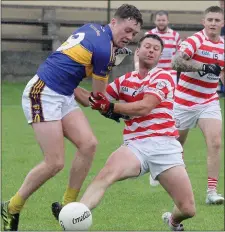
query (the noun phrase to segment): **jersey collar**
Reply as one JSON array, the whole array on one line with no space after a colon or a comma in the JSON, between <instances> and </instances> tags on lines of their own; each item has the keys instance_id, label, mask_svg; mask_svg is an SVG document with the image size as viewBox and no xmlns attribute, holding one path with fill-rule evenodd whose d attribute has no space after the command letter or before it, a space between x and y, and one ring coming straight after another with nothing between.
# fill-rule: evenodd
<instances>
[{"instance_id":1,"label":"jersey collar","mask_svg":"<svg viewBox=\"0 0 225 232\"><path fill-rule=\"evenodd\" d=\"M165 34L169 32L170 30L170 28L168 26L167 29L165 32L160 32L156 26L155 28L156 32L161 34Z\"/></svg>"}]
</instances>

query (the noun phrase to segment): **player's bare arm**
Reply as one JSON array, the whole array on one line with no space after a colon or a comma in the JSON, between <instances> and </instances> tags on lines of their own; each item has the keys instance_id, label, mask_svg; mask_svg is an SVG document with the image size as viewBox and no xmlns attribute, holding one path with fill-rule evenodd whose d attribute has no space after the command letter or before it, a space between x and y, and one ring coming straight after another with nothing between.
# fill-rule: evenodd
<instances>
[{"instance_id":1,"label":"player's bare arm","mask_svg":"<svg viewBox=\"0 0 225 232\"><path fill-rule=\"evenodd\" d=\"M92 91L94 94L95 96L97 92L103 92L101 93L105 94L107 85L108 84L108 80L107 79L105 80L98 80L93 78L92 81Z\"/></svg>"},{"instance_id":2,"label":"player's bare arm","mask_svg":"<svg viewBox=\"0 0 225 232\"><path fill-rule=\"evenodd\" d=\"M137 101L129 103L113 103L109 102L107 98L101 93L97 93L97 98L91 95L89 99L89 103L92 109L97 110L98 110L104 113L107 112L115 113L123 115L134 116L145 116L149 114L160 102L160 101L156 96L149 94L145 94L142 100Z\"/></svg>"},{"instance_id":3,"label":"player's bare arm","mask_svg":"<svg viewBox=\"0 0 225 232\"><path fill-rule=\"evenodd\" d=\"M150 94L145 94L144 98L142 100L134 102L128 103L115 103L114 106L114 112L131 116L145 116L149 114L160 102L160 101L157 97Z\"/></svg>"},{"instance_id":4,"label":"player's bare arm","mask_svg":"<svg viewBox=\"0 0 225 232\"><path fill-rule=\"evenodd\" d=\"M172 68L177 71L180 72L193 72L202 71L203 67L203 64L199 62L192 60L186 53L179 51L178 50L172 59Z\"/></svg>"},{"instance_id":5,"label":"player's bare arm","mask_svg":"<svg viewBox=\"0 0 225 232\"><path fill-rule=\"evenodd\" d=\"M221 71L221 69L219 65L215 64L203 64L190 58L185 52L179 51L175 54L175 55L172 60L172 67L179 72L195 72L202 71L206 73L211 73L217 76L219 76Z\"/></svg>"},{"instance_id":6,"label":"player's bare arm","mask_svg":"<svg viewBox=\"0 0 225 232\"><path fill-rule=\"evenodd\" d=\"M79 87L77 87L74 91L74 96L76 101L80 103L82 106L87 107L89 106L89 101L90 91L87 90L83 88Z\"/></svg>"}]
</instances>

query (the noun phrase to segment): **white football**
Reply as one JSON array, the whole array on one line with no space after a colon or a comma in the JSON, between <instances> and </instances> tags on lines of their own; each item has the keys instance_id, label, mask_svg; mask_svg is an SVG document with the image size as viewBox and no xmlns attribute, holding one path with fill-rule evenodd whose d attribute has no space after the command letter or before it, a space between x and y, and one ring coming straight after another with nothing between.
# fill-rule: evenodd
<instances>
[{"instance_id":1,"label":"white football","mask_svg":"<svg viewBox=\"0 0 225 232\"><path fill-rule=\"evenodd\" d=\"M89 229L92 224L92 216L91 212L86 205L83 204L78 202L72 202L74 203L70 203L64 206L60 212L59 217L59 222L64 231L84 231Z\"/></svg>"}]
</instances>

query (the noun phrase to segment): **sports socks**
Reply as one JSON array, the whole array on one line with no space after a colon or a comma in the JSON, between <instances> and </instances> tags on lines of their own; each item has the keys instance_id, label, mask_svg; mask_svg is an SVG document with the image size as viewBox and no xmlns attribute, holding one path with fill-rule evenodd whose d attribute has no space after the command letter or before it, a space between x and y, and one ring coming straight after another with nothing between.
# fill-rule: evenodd
<instances>
[{"instance_id":1,"label":"sports socks","mask_svg":"<svg viewBox=\"0 0 225 232\"><path fill-rule=\"evenodd\" d=\"M24 205L26 201L20 196L18 192L10 199L10 202L8 206L9 213L11 214L15 214L20 213L20 212Z\"/></svg>"},{"instance_id":2,"label":"sports socks","mask_svg":"<svg viewBox=\"0 0 225 232\"><path fill-rule=\"evenodd\" d=\"M214 178L208 177L208 187L207 192L216 191L218 180Z\"/></svg>"},{"instance_id":3,"label":"sports socks","mask_svg":"<svg viewBox=\"0 0 225 232\"><path fill-rule=\"evenodd\" d=\"M74 202L75 202L78 196L80 190L75 189L71 188L68 186L64 194L63 199L62 205L64 206L69 203Z\"/></svg>"}]
</instances>

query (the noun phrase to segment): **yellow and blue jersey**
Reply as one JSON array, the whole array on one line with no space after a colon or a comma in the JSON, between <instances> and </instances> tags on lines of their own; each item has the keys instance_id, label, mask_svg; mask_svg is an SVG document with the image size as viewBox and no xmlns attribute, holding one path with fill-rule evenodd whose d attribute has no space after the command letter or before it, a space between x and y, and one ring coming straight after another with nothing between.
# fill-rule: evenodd
<instances>
[{"instance_id":1,"label":"yellow and blue jersey","mask_svg":"<svg viewBox=\"0 0 225 232\"><path fill-rule=\"evenodd\" d=\"M109 73L111 70L115 60L115 56L113 51L112 32L108 25L104 26L90 23L91 24L86 24L73 32L69 38L39 66L37 73L39 77L49 88L62 95L72 95L74 90L85 77L91 77L98 80L103 80L107 81Z\"/></svg>"}]
</instances>

